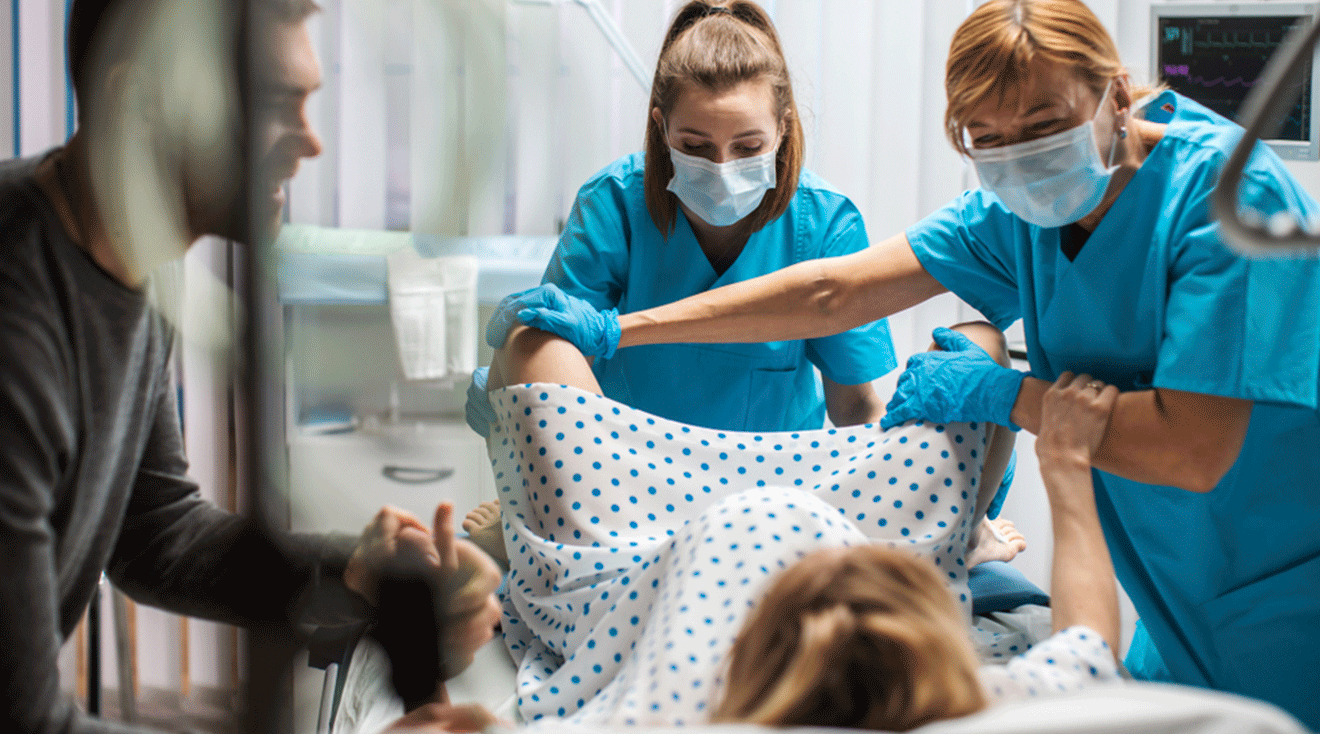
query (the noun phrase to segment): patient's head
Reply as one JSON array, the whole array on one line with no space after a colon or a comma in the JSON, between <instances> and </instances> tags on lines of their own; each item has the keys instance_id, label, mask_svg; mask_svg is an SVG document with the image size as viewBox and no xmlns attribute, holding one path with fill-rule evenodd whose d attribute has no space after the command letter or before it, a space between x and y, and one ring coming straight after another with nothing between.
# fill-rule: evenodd
<instances>
[{"instance_id":1,"label":"patient's head","mask_svg":"<svg viewBox=\"0 0 1320 734\"><path fill-rule=\"evenodd\" d=\"M971 714L985 705L962 615L931 564L912 555L874 545L820 550L807 556L780 575L742 629L730 654L725 697L714 718L718 721L745 721L770 725L815 725L905 731L932 721Z\"/></svg>"}]
</instances>

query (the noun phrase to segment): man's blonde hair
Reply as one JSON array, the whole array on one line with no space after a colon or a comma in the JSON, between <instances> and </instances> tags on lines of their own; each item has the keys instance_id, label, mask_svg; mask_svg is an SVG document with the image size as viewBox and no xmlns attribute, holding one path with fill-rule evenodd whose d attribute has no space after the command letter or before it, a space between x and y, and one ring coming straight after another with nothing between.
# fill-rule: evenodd
<instances>
[{"instance_id":1,"label":"man's blonde hair","mask_svg":"<svg viewBox=\"0 0 1320 734\"><path fill-rule=\"evenodd\" d=\"M730 654L724 698L713 719L718 722L742 721L775 726L826 726L906 731L933 721L968 715L986 706L962 615L931 563L896 550L868 545L816 551L785 571L771 587L738 636Z\"/></svg>"},{"instance_id":2,"label":"man's blonde hair","mask_svg":"<svg viewBox=\"0 0 1320 734\"><path fill-rule=\"evenodd\" d=\"M959 27L953 37L946 66L945 87L948 102L945 117L946 136L960 153L967 154L963 131L973 113L987 102L1005 103L1019 95L1030 78L1035 63L1041 61L1069 68L1099 96L1110 81L1126 71L1119 58L1116 45L1096 16L1079 0L990 0L974 11ZM1133 90L1117 89L1119 107L1130 107L1134 101L1154 92L1155 88L1144 86Z\"/></svg>"}]
</instances>

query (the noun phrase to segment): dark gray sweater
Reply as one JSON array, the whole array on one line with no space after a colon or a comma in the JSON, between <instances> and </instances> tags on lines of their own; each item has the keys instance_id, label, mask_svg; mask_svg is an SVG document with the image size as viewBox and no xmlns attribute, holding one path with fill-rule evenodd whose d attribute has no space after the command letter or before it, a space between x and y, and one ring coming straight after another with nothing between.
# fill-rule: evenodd
<instances>
[{"instance_id":1,"label":"dark gray sweater","mask_svg":"<svg viewBox=\"0 0 1320 734\"><path fill-rule=\"evenodd\" d=\"M84 611L102 570L133 599L184 614L241 624L286 619L319 587L335 592L353 538L283 537L279 548L264 540L249 521L221 510L199 497L197 485L188 478L169 363L172 332L141 291L129 289L107 274L67 237L51 205L32 180L35 159L0 164L0 690L4 703L0 732L116 732L143 731L85 716L60 695L56 654Z\"/></svg>"}]
</instances>

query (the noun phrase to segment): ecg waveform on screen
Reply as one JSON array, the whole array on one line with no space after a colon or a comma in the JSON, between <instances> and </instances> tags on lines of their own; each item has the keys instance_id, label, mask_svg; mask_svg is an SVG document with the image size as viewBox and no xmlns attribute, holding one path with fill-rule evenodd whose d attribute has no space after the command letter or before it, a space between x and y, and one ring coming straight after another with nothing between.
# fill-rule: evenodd
<instances>
[{"instance_id":1,"label":"ecg waveform on screen","mask_svg":"<svg viewBox=\"0 0 1320 734\"><path fill-rule=\"evenodd\" d=\"M1163 69L1164 78L1168 81L1176 77L1181 77L1180 82L1209 89L1221 86L1227 88L1232 87L1251 88L1259 82L1258 78L1249 80L1239 76L1230 79L1223 76L1210 78L1200 75L1192 75L1187 65L1178 66L1166 65Z\"/></svg>"},{"instance_id":2,"label":"ecg waveform on screen","mask_svg":"<svg viewBox=\"0 0 1320 734\"><path fill-rule=\"evenodd\" d=\"M1258 83L1260 74L1273 53L1297 24L1307 19L1291 16L1221 16L1217 17L1168 17L1160 19L1157 67L1164 82L1173 89L1231 119L1236 119L1242 103L1250 89ZM1288 140L1308 141L1311 123L1310 70L1308 66L1305 80L1299 81L1300 97L1275 137Z\"/></svg>"}]
</instances>

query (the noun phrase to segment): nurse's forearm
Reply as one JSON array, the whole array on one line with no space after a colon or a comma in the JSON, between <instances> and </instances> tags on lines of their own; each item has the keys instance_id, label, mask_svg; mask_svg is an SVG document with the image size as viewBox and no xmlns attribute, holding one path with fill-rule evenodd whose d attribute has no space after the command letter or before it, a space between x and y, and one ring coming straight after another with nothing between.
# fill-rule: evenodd
<instances>
[{"instance_id":1,"label":"nurse's forearm","mask_svg":"<svg viewBox=\"0 0 1320 734\"><path fill-rule=\"evenodd\" d=\"M803 262L764 276L719 288L673 303L620 316L621 337L619 347L666 343L737 343L796 340L836 334L908 308L944 291L943 287L923 269L903 234L854 254Z\"/></svg>"},{"instance_id":2,"label":"nurse's forearm","mask_svg":"<svg viewBox=\"0 0 1320 734\"><path fill-rule=\"evenodd\" d=\"M1094 466L1106 472L1144 483L1177 487L1196 492L1208 492L1214 488L1235 462L1242 445L1250 419L1252 402L1173 390L1153 389L1123 393L1119 396L1102 443L1094 459ZM1029 376L1023 382L1012 415L1013 422L1034 434L1040 432L1041 400L1050 383Z\"/></svg>"}]
</instances>

